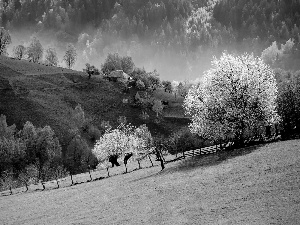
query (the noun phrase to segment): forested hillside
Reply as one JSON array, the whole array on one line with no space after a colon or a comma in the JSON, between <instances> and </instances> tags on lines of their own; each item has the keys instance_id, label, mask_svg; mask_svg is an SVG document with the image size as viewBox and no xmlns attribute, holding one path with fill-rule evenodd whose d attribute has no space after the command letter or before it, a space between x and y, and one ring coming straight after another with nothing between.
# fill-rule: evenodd
<instances>
[{"instance_id":1,"label":"forested hillside","mask_svg":"<svg viewBox=\"0 0 300 225\"><path fill-rule=\"evenodd\" d=\"M72 42L80 52L81 59L74 68L81 69L86 62L91 62L99 67L108 53L118 52L122 55L131 55L138 66L143 66L148 70L157 69L164 79L174 79L178 80L193 79L209 67L212 55L218 56L224 50L236 52L253 52L260 57L263 50L270 46L276 40L278 45L283 44L291 38L295 41L293 56L299 58L298 48L300 36L299 32L300 20L300 1L263 1L255 0L251 1L241 0L228 1L224 0L170 0L166 1L158 0L103 0L59 1L1 0L0 5L1 14L0 23L13 34L14 45L27 42L32 33L37 36L47 45L51 45L60 49L65 48L66 43ZM25 29L31 31L26 33Z\"/></svg>"}]
</instances>

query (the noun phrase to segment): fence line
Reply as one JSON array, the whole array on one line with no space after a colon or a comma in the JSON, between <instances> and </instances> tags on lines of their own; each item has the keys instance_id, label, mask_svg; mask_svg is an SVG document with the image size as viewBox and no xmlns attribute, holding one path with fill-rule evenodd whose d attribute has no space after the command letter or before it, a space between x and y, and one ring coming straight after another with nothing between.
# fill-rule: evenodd
<instances>
[{"instance_id":1,"label":"fence line","mask_svg":"<svg viewBox=\"0 0 300 225\"><path fill-rule=\"evenodd\" d=\"M137 170L149 168L156 166L159 166L159 164L154 164L151 158L152 155L149 154L148 157L149 161L151 164L150 166L142 167L141 165L141 161L146 159L147 157L141 160L137 160L137 167L129 171L127 165L125 165L125 172L118 173L111 175L108 168L99 170L90 170L87 172L82 174L72 175L59 179L46 182L41 182L37 184L31 185L24 190L25 187L21 187L13 189L10 186L9 190L4 191L0 192L0 196L8 196L10 195L24 193L28 191L30 186L38 186L42 185L42 188L37 188L32 191L42 191L47 189L45 184L51 184L55 183L56 187L48 188L48 190L56 189L66 187L70 187L79 184L95 181L107 178L132 172ZM213 154L222 149L221 149L220 145L215 145L211 146L198 149L195 149L183 152L181 157L177 157L177 152L174 159L168 161L164 160L165 163L168 163L185 158L193 157L202 155ZM82 176L83 175L87 175L89 179L81 182L74 182L74 178ZM102 176L93 178L91 172L96 173L100 173L105 170L107 170L106 176ZM70 179L70 184L64 185L63 181L67 182L68 178ZM224 147L228 147L231 143L227 143Z\"/></svg>"},{"instance_id":2,"label":"fence line","mask_svg":"<svg viewBox=\"0 0 300 225\"><path fill-rule=\"evenodd\" d=\"M12 186L7 190L0 192L0 196L6 196L18 194L35 191L43 191L47 189L49 190L67 187L69 187L80 184L99 180L107 178L132 172L137 170L150 168L155 167L161 165L157 163L155 165L152 158L151 160L152 155L148 155L148 156L141 160L137 160L135 167L131 162L131 170L129 170L128 165L125 166L125 170L122 172L121 170L122 166L115 168L119 168L117 172L110 174L109 171L112 167L104 169L89 170L88 172L80 174L72 175L70 174L69 176L55 180L44 182L40 182L36 184L32 184L27 187L24 186L16 188L12 188ZM143 160L145 161L149 161L148 165L141 166ZM103 175L103 171L107 171L107 175Z\"/></svg>"}]
</instances>

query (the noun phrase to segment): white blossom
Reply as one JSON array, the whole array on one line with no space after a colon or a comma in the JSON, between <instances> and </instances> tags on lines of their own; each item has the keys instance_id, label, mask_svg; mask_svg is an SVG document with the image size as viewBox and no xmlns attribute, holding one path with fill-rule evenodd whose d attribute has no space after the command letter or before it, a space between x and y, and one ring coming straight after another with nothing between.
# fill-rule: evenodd
<instances>
[{"instance_id":1,"label":"white blossom","mask_svg":"<svg viewBox=\"0 0 300 225\"><path fill-rule=\"evenodd\" d=\"M276 105L277 87L273 71L259 58L252 55L246 54L236 57L232 55L223 53L220 59L214 58L212 62L212 68L205 72L201 82L190 89L184 101L184 106L187 114L192 117L192 122L190 126L191 131L198 134L203 137L217 141L252 136L255 130L262 126L276 122L279 118L276 111Z\"/></svg>"}]
</instances>

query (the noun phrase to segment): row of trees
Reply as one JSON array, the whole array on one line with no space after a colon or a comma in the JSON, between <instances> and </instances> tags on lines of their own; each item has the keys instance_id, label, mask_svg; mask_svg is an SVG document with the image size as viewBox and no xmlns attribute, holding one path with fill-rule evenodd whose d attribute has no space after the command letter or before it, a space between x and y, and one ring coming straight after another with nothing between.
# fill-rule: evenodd
<instances>
[{"instance_id":1,"label":"row of trees","mask_svg":"<svg viewBox=\"0 0 300 225\"><path fill-rule=\"evenodd\" d=\"M13 56L19 60L23 59L27 59L32 62L36 63L40 62L44 62L46 64L52 66L57 66L59 62L57 53L55 48L51 47L45 50L45 60L43 61L43 57L44 51L43 47L39 40L35 37L32 37L28 47L23 46L25 45L18 45L13 48ZM7 50L8 45L12 43L10 33L2 27L0 27L0 55L8 55ZM63 60L69 69L75 65L77 54L75 46L72 44L68 44Z\"/></svg>"}]
</instances>

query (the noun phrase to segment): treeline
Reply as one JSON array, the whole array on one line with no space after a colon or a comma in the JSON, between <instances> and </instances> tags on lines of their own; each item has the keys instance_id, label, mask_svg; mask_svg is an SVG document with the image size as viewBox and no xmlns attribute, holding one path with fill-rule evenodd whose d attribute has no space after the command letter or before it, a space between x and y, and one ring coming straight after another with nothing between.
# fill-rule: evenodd
<instances>
[{"instance_id":1,"label":"treeline","mask_svg":"<svg viewBox=\"0 0 300 225\"><path fill-rule=\"evenodd\" d=\"M230 1L227 0L223 1L219 1L214 8L213 15L218 22L227 27L231 27L236 34L236 38L239 40L258 37L262 40L268 40L272 42L276 40L279 41L285 41L290 38L292 38L298 43L299 41L300 13L300 1L296 0L296 1L283 0L279 1L257 0L248 1L244 0L236 0Z\"/></svg>"},{"instance_id":2,"label":"treeline","mask_svg":"<svg viewBox=\"0 0 300 225\"><path fill-rule=\"evenodd\" d=\"M1 7L0 24L9 30L23 27L29 27L38 34L46 33L45 36L49 36L49 31L55 36L57 41L61 43L73 43L83 57L83 61L90 62L96 66L100 66L96 60L111 52L118 52L123 55L129 54L141 65L152 67L153 63L162 74L172 73L182 77L201 72L208 69L210 59L212 55L219 55L224 49L235 52L253 52L260 57L262 51L271 45L275 41L281 45L291 38L295 41L295 51L294 58L299 58L300 25L299 10L299 1L254 1L236 0L232 1L202 0L189 1L185 0L143 0L139 1L129 0L115 0L111 1L105 0L61 1L34 1L7 0L0 1Z\"/></svg>"},{"instance_id":3,"label":"treeline","mask_svg":"<svg viewBox=\"0 0 300 225\"><path fill-rule=\"evenodd\" d=\"M126 40L135 36L142 40L146 40L154 44L169 45L183 49L195 50L195 47L203 46L215 47L227 45L233 42L259 38L263 42L285 41L292 37L298 45L299 40L300 12L300 1L264 1L255 0L250 2L245 0L223 1L204 0L200 1L172 0L165 1L151 0L134 1L130 0L104 0L98 1L94 0L72 1L38 1L2 0L0 4L1 15L0 24L9 29L31 26L46 30L55 30L60 38L76 41L76 36L87 26L99 29L105 34L112 34Z\"/></svg>"}]
</instances>

